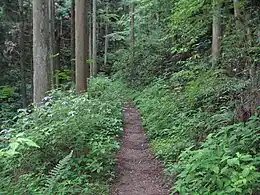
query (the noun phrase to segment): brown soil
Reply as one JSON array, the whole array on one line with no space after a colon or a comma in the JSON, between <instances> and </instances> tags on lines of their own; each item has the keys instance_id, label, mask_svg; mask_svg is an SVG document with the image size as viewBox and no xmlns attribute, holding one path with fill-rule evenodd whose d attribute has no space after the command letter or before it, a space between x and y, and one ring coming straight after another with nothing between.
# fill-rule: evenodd
<instances>
[{"instance_id":1,"label":"brown soil","mask_svg":"<svg viewBox=\"0 0 260 195\"><path fill-rule=\"evenodd\" d=\"M116 161L116 174L117 178L115 182L111 188L111 195L168 195L170 194L168 186L163 173L163 168L161 162L157 160L151 152L148 147L148 143L147 138L142 127L140 117L137 109L130 103L125 105L124 110L124 131L122 136L121 147L117 154Z\"/></svg>"}]
</instances>

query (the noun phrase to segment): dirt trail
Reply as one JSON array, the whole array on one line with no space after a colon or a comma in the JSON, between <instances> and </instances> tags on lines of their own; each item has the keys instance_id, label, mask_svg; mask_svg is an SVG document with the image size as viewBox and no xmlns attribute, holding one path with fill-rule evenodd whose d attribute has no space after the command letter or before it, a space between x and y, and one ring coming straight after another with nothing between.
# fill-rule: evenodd
<instances>
[{"instance_id":1,"label":"dirt trail","mask_svg":"<svg viewBox=\"0 0 260 195\"><path fill-rule=\"evenodd\" d=\"M137 109L131 104L126 104L124 108L124 131L122 136L121 147L117 154L116 163L116 172L117 178L111 189L111 195L169 195L169 188L168 188L164 178L162 165L154 156L149 150L148 145L147 138L142 127L140 117Z\"/></svg>"}]
</instances>

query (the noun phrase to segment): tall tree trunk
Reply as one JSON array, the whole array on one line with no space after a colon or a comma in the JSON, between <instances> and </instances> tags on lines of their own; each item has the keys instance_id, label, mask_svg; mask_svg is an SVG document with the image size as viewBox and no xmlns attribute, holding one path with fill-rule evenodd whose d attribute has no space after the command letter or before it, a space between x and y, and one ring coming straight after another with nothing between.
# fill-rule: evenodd
<instances>
[{"instance_id":1,"label":"tall tree trunk","mask_svg":"<svg viewBox=\"0 0 260 195\"><path fill-rule=\"evenodd\" d=\"M60 68L60 46L61 42L60 29L60 23L59 21L55 21L57 22L55 33L56 31L55 38L55 84L57 88L59 85L59 75L57 74Z\"/></svg>"},{"instance_id":2,"label":"tall tree trunk","mask_svg":"<svg viewBox=\"0 0 260 195\"><path fill-rule=\"evenodd\" d=\"M55 82L54 71L55 73L55 58L54 60L55 55L54 50L55 52L54 46L55 48L55 33L54 35L55 27L55 22L54 5L54 0L49 0L49 6L48 4L49 10L49 44L49 53L50 73L50 83L52 87L54 86Z\"/></svg>"},{"instance_id":3,"label":"tall tree trunk","mask_svg":"<svg viewBox=\"0 0 260 195\"><path fill-rule=\"evenodd\" d=\"M136 4L132 3L130 5L130 48L132 53L131 60L131 64L133 67L134 59L134 44L135 40L134 27L134 19L135 21L134 15L135 9L135 5Z\"/></svg>"},{"instance_id":4,"label":"tall tree trunk","mask_svg":"<svg viewBox=\"0 0 260 195\"><path fill-rule=\"evenodd\" d=\"M24 109L27 105L26 87L26 77L25 60L25 54L24 31L24 13L23 4L23 0L19 0L19 6L20 16L19 33L19 47L20 53L19 51L20 56L20 60L21 74L21 91L22 105Z\"/></svg>"},{"instance_id":5,"label":"tall tree trunk","mask_svg":"<svg viewBox=\"0 0 260 195\"><path fill-rule=\"evenodd\" d=\"M49 59L48 52L48 38L49 34L48 25L48 0L34 0L33 3L33 63L34 73L33 77L34 85L33 102L36 103L40 102L41 100L45 95L45 94L49 89L48 63Z\"/></svg>"},{"instance_id":6,"label":"tall tree trunk","mask_svg":"<svg viewBox=\"0 0 260 195\"><path fill-rule=\"evenodd\" d=\"M86 77L89 78L90 76L90 65L88 60L89 58L89 43L90 45L89 40L89 28L91 28L91 27L89 23L89 14L88 14L90 10L89 8L91 3L90 2L89 0L86 0L85 4L86 6L85 23L86 32L85 37L85 49L86 61L85 59L86 63ZM88 80L87 78L87 82L88 84Z\"/></svg>"},{"instance_id":7,"label":"tall tree trunk","mask_svg":"<svg viewBox=\"0 0 260 195\"><path fill-rule=\"evenodd\" d=\"M71 73L72 81L75 82L75 0L71 0Z\"/></svg>"},{"instance_id":8,"label":"tall tree trunk","mask_svg":"<svg viewBox=\"0 0 260 195\"><path fill-rule=\"evenodd\" d=\"M97 18L96 20L97 15L96 10L97 12L96 2L98 0L93 0L93 30L92 28L93 36L93 47L92 45L93 53L93 76L96 76L98 71L97 62L97 41L96 43L97 35Z\"/></svg>"},{"instance_id":9,"label":"tall tree trunk","mask_svg":"<svg viewBox=\"0 0 260 195\"><path fill-rule=\"evenodd\" d=\"M109 44L108 29L108 25L106 22L105 31L105 46L104 61L104 67L108 66L107 65L108 50Z\"/></svg>"},{"instance_id":10,"label":"tall tree trunk","mask_svg":"<svg viewBox=\"0 0 260 195\"><path fill-rule=\"evenodd\" d=\"M212 37L212 66L215 67L218 63L220 54L220 50L221 32L221 7L217 0L213 0L213 14Z\"/></svg>"},{"instance_id":11,"label":"tall tree trunk","mask_svg":"<svg viewBox=\"0 0 260 195\"><path fill-rule=\"evenodd\" d=\"M60 61L63 62L64 62L65 58L64 60L64 55L61 51L66 47L65 44L65 34L63 30L63 24L64 26L63 17L60 17L60 27L59 25L60 29L59 27L60 40L59 38L60 42Z\"/></svg>"},{"instance_id":12,"label":"tall tree trunk","mask_svg":"<svg viewBox=\"0 0 260 195\"><path fill-rule=\"evenodd\" d=\"M93 42L92 37L93 36L92 31L92 9L91 9L90 10L89 19L89 28L88 26L89 31L88 35L89 45L89 54L88 59L90 59L89 63L90 65L90 76L93 76L93 64L92 59L93 61L93 54L92 56L93 52L92 47ZM89 1L92 3L92 0ZM90 7L91 8L91 5L90 3Z\"/></svg>"},{"instance_id":13,"label":"tall tree trunk","mask_svg":"<svg viewBox=\"0 0 260 195\"><path fill-rule=\"evenodd\" d=\"M105 44L104 59L104 67L108 66L107 65L107 61L108 47L109 41L108 32L109 34L108 29L108 23L109 21L107 17L107 20L105 22ZM108 16L108 3L107 1L106 8L106 13Z\"/></svg>"},{"instance_id":14,"label":"tall tree trunk","mask_svg":"<svg viewBox=\"0 0 260 195\"><path fill-rule=\"evenodd\" d=\"M257 74L256 79L256 84L259 88L260 86L260 62L258 61L254 63L256 63L256 76ZM256 37L258 41L258 44L256 45L260 46L260 26L259 24L257 31L257 37Z\"/></svg>"},{"instance_id":15,"label":"tall tree trunk","mask_svg":"<svg viewBox=\"0 0 260 195\"><path fill-rule=\"evenodd\" d=\"M65 46L64 36L63 31L63 17L61 17L60 20L60 44L61 48L64 48Z\"/></svg>"},{"instance_id":16,"label":"tall tree trunk","mask_svg":"<svg viewBox=\"0 0 260 195\"><path fill-rule=\"evenodd\" d=\"M80 93L84 92L87 88L87 78L86 74L87 70L87 66L86 59L87 61L86 48L86 20L86 1L84 0L76 0L75 3L75 42L76 72L76 89L78 93Z\"/></svg>"}]
</instances>

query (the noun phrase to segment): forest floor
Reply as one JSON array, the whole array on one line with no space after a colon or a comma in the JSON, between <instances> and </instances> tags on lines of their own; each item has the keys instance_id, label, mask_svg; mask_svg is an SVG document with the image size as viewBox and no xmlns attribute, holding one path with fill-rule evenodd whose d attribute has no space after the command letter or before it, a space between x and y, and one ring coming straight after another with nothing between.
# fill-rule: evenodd
<instances>
[{"instance_id":1,"label":"forest floor","mask_svg":"<svg viewBox=\"0 0 260 195\"><path fill-rule=\"evenodd\" d=\"M157 159L155 157L149 149L147 137L142 126L140 116L138 111L136 107L131 103L127 103L124 108L124 131L122 137L120 150L118 152L116 158L116 179L114 183L111 188L111 195L169 195L169 184L163 172L163 167L161 162Z\"/></svg>"}]
</instances>

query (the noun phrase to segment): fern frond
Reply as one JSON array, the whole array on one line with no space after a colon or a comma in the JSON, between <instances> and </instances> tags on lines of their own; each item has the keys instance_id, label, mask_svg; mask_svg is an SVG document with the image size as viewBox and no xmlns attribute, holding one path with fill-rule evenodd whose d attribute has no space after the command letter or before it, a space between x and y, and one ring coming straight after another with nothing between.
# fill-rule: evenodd
<instances>
[{"instance_id":1,"label":"fern frond","mask_svg":"<svg viewBox=\"0 0 260 195\"><path fill-rule=\"evenodd\" d=\"M57 182L61 177L63 173L64 173L69 162L72 157L73 151L71 151L70 154L65 157L61 160L59 162L50 172L50 174L46 181L45 188L44 187L45 194L49 195L53 193L52 192Z\"/></svg>"}]
</instances>

